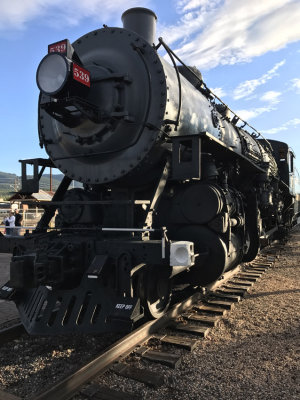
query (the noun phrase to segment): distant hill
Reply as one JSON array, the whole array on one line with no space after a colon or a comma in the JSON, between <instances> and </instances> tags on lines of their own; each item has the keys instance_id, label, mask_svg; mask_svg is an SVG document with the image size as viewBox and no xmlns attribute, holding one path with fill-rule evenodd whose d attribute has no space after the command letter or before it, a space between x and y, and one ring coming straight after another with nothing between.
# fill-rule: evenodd
<instances>
[{"instance_id":1,"label":"distant hill","mask_svg":"<svg viewBox=\"0 0 300 400\"><path fill-rule=\"evenodd\" d=\"M50 174L44 174L42 178L41 177L40 185L41 189L45 190L49 190L50 180ZM62 180L64 176L63 174L52 174L52 189L55 191ZM82 183L76 181L72 181L74 182L74 187L82 187Z\"/></svg>"},{"instance_id":2,"label":"distant hill","mask_svg":"<svg viewBox=\"0 0 300 400\"><path fill-rule=\"evenodd\" d=\"M5 179L10 178L8 179L13 179L17 177L17 175L15 174L3 172L0 171L0 179Z\"/></svg>"},{"instance_id":3,"label":"distant hill","mask_svg":"<svg viewBox=\"0 0 300 400\"><path fill-rule=\"evenodd\" d=\"M18 188L19 181L20 181L17 175L15 174L8 173L4 172L0 172L0 198L4 198L5 199L13 192Z\"/></svg>"},{"instance_id":4,"label":"distant hill","mask_svg":"<svg viewBox=\"0 0 300 400\"><path fill-rule=\"evenodd\" d=\"M11 196L16 191L20 190L21 186L21 177L14 174L0 171L0 198L7 198ZM50 174L44 174L40 181L40 189L47 191L51 190L50 189ZM52 190L55 191L63 178L64 174L52 174ZM82 187L82 184L78 182L74 182L74 187Z\"/></svg>"}]
</instances>

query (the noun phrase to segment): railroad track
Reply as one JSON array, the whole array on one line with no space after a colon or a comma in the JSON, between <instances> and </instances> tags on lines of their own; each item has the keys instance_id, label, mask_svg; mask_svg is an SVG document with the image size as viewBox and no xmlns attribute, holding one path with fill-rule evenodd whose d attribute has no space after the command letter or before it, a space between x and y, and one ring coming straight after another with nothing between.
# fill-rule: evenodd
<instances>
[{"instance_id":1,"label":"railroad track","mask_svg":"<svg viewBox=\"0 0 300 400\"><path fill-rule=\"evenodd\" d=\"M25 330L22 324L21 323L17 323L5 328L1 329L0 332L0 345L4 345L5 343L9 342L18 338L23 334L25 333Z\"/></svg>"},{"instance_id":2,"label":"railroad track","mask_svg":"<svg viewBox=\"0 0 300 400\"><path fill-rule=\"evenodd\" d=\"M43 393L32 394L29 399L36 400L67 400L79 393L82 398L91 399L135 399L134 394L115 390L95 384L88 384L94 377L109 370L119 375L136 380L152 387L158 387L164 384L164 378L148 370L138 368L126 362L126 358L134 352L136 357L163 364L175 369L180 362L181 356L168 352L168 345L180 347L188 351L192 351L200 340L206 337L212 328L219 324L223 316L232 310L234 306L273 263L276 257L267 255L259 257L248 265L240 266L234 270L224 275L223 279L205 289L204 293L197 291L181 302L175 305L162 318L146 323L111 346L99 356ZM19 324L14 328L8 328L6 335L7 341L17 337L17 333L23 332ZM0 391L0 400L21 400L21 398ZM152 350L153 342L158 350Z\"/></svg>"}]
</instances>

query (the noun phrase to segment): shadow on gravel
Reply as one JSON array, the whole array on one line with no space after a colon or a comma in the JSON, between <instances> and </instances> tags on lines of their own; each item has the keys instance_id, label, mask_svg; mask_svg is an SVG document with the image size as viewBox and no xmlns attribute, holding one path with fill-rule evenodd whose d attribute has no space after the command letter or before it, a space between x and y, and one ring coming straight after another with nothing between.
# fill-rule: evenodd
<instances>
[{"instance_id":1,"label":"shadow on gravel","mask_svg":"<svg viewBox=\"0 0 300 400\"><path fill-rule=\"evenodd\" d=\"M262 297L273 295L292 293L300 293L300 289L293 289L289 290L284 290L280 291L266 292L253 294L249 294L248 293L247 298L251 298Z\"/></svg>"}]
</instances>

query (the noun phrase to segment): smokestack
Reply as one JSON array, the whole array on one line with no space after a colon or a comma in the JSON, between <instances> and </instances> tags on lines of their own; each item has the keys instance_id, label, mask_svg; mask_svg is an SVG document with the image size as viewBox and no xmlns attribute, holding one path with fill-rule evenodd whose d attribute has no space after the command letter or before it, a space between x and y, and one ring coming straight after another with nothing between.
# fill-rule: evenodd
<instances>
[{"instance_id":1,"label":"smokestack","mask_svg":"<svg viewBox=\"0 0 300 400\"><path fill-rule=\"evenodd\" d=\"M124 29L132 31L136 33L142 37L151 45L155 42L156 28L156 23L157 17L155 13L151 10L145 8L137 7L129 9L122 14L122 20Z\"/></svg>"}]
</instances>

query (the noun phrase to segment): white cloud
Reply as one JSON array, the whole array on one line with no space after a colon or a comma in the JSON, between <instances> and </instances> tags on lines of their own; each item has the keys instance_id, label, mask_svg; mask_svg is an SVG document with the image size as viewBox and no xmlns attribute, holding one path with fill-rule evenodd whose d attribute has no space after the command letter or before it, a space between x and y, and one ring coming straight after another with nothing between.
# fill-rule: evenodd
<instances>
[{"instance_id":1,"label":"white cloud","mask_svg":"<svg viewBox=\"0 0 300 400\"><path fill-rule=\"evenodd\" d=\"M62 0L1 0L0 25L0 31L15 30L20 30L25 29L29 22L37 18L42 19L42 21L53 26L69 26L76 25L84 18L88 17L102 22L116 14L120 22L121 13L128 8L140 5L145 6L150 2L147 0L127 0L125 5L123 0Z\"/></svg>"},{"instance_id":2,"label":"white cloud","mask_svg":"<svg viewBox=\"0 0 300 400\"><path fill-rule=\"evenodd\" d=\"M218 65L233 64L240 62L246 62L269 51L275 51L286 46L287 44L300 39L300 13L299 0L257 0L247 1L235 0L215 1L209 2L205 0L200 1L192 0L179 0L177 4L181 17L176 25L162 28L161 32L169 44L177 42L177 52L180 57L191 64L203 69L208 69ZM192 39L190 35L195 35Z\"/></svg>"},{"instance_id":3,"label":"white cloud","mask_svg":"<svg viewBox=\"0 0 300 400\"><path fill-rule=\"evenodd\" d=\"M196 35L204 29L210 19L210 15L218 12L218 8L222 0L177 0L177 11L181 16L175 25L162 25L158 17L158 27L159 35L166 39L169 45L177 41L180 41L180 46L183 48L184 43L188 43L187 48L191 45L191 51L197 44L196 38L191 38L192 35L196 34ZM180 52L180 47L178 52Z\"/></svg>"},{"instance_id":4,"label":"white cloud","mask_svg":"<svg viewBox=\"0 0 300 400\"><path fill-rule=\"evenodd\" d=\"M260 131L265 134L275 134L282 131L285 131L292 128L292 129L295 128L299 127L300 123L300 118L295 118L286 122L280 126L273 128L265 130Z\"/></svg>"},{"instance_id":5,"label":"white cloud","mask_svg":"<svg viewBox=\"0 0 300 400\"><path fill-rule=\"evenodd\" d=\"M177 3L177 8L178 12L183 12L192 10L200 7L203 11L203 9L207 9L216 8L214 7L222 1L223 0L179 0Z\"/></svg>"},{"instance_id":6,"label":"white cloud","mask_svg":"<svg viewBox=\"0 0 300 400\"><path fill-rule=\"evenodd\" d=\"M259 116L260 115L267 112L273 111L275 109L271 106L266 106L264 107L259 107L251 109L245 109L237 110L236 113L239 117L245 121L248 121Z\"/></svg>"},{"instance_id":7,"label":"white cloud","mask_svg":"<svg viewBox=\"0 0 300 400\"><path fill-rule=\"evenodd\" d=\"M285 64L285 60L283 60L276 64L275 64L273 68L268 71L260 77L257 78L252 80L246 80L246 81L239 84L235 90L234 88L234 98L236 99L240 99L248 96L255 91L256 88L264 84L269 80L278 75L277 71L281 66Z\"/></svg>"},{"instance_id":8,"label":"white cloud","mask_svg":"<svg viewBox=\"0 0 300 400\"><path fill-rule=\"evenodd\" d=\"M11 30L21 30L26 28L32 21L37 20L42 24L46 24L57 27L65 27L78 25L83 18L91 18L102 23L108 20L113 21L120 25L120 14L127 8L138 6L149 6L156 10L158 17L158 32L170 44L175 45L179 56L192 65L196 65L202 69L206 69L221 65L248 61L269 51L275 51L285 46L289 43L300 39L300 13L299 0L253 0L249 1L233 0L181 0L173 1L179 16L177 23L172 26L164 26L159 15L160 0L127 0L126 4L121 0L1 0L0 27L2 34Z\"/></svg>"},{"instance_id":9,"label":"white cloud","mask_svg":"<svg viewBox=\"0 0 300 400\"><path fill-rule=\"evenodd\" d=\"M295 92L300 94L300 78L296 78L291 80L292 85L291 89L297 91Z\"/></svg>"},{"instance_id":10,"label":"white cloud","mask_svg":"<svg viewBox=\"0 0 300 400\"><path fill-rule=\"evenodd\" d=\"M276 104L280 102L279 98L281 95L281 93L276 91L268 91L264 93L260 99L262 101L268 102L272 104Z\"/></svg>"},{"instance_id":11,"label":"white cloud","mask_svg":"<svg viewBox=\"0 0 300 400\"><path fill-rule=\"evenodd\" d=\"M244 121L248 121L251 119L255 118L264 113L269 112L276 110L276 106L280 101L279 97L281 96L281 93L276 91L267 91L261 96L259 100L267 104L263 105L265 106L248 109L243 109L236 111L237 115L241 117Z\"/></svg>"},{"instance_id":12,"label":"white cloud","mask_svg":"<svg viewBox=\"0 0 300 400\"><path fill-rule=\"evenodd\" d=\"M218 87L214 88L210 88L210 89L214 94L220 98L222 98L226 96L227 94L223 88L221 87Z\"/></svg>"}]
</instances>

